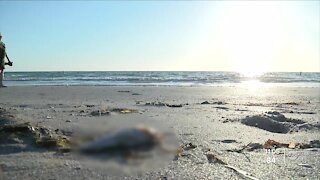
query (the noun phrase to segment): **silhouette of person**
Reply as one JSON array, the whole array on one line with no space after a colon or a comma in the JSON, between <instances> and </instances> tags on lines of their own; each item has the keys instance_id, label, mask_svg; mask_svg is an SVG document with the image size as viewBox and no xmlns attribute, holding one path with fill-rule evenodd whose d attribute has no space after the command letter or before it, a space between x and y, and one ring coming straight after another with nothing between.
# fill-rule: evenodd
<instances>
[{"instance_id":1,"label":"silhouette of person","mask_svg":"<svg viewBox=\"0 0 320 180\"><path fill-rule=\"evenodd\" d=\"M3 85L4 72L5 66L6 65L12 66L12 63L9 58L6 52L5 48L5 44L1 41L2 37L1 32L0 35L0 88L3 87L7 87ZM5 58L7 58L8 62L6 64L5 62Z\"/></svg>"}]
</instances>

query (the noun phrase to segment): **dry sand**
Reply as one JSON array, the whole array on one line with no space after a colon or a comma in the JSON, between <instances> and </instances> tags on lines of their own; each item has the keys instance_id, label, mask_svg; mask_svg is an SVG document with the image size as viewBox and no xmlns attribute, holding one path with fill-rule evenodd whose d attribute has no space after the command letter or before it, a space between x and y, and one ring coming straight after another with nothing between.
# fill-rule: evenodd
<instances>
[{"instance_id":1,"label":"dry sand","mask_svg":"<svg viewBox=\"0 0 320 180\"><path fill-rule=\"evenodd\" d=\"M260 179L320 179L320 155L319 143L314 140L320 140L319 128L320 100L319 88L267 87L254 88L238 87L115 87L93 86L29 86L0 88L0 126L29 122L33 125L46 128L70 138L87 135L99 135L140 124L157 129L170 139L176 139L176 147L190 143L196 146L185 150L181 156L175 158L173 153L168 156L159 155L151 160L146 157L133 164L111 159L103 159L98 156L93 158L83 155L79 156L72 152L64 153L58 153L53 150L35 146L33 142L19 138L9 136L10 141L3 137L0 143L0 179L154 179L237 179L248 178L229 168L220 163L208 161L206 154L208 150L216 157L229 165L249 173L253 177ZM277 148L274 153L268 153L260 147L252 151L248 150L239 151L242 147L252 143L264 144L268 139L287 144L291 142L309 144L314 143L309 147L291 149L287 148ZM279 123L288 129L281 133L271 132L278 127ZM262 120L268 124L260 124Z\"/></svg>"}]
</instances>

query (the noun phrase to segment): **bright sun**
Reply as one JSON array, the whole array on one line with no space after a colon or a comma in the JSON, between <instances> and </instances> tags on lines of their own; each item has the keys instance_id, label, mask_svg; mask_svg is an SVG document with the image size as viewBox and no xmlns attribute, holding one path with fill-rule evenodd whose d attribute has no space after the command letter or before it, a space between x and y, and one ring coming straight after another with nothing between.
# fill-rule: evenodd
<instances>
[{"instance_id":1,"label":"bright sun","mask_svg":"<svg viewBox=\"0 0 320 180\"><path fill-rule=\"evenodd\" d=\"M273 56L278 48L283 38L281 15L281 11L275 7L261 1L257 2L251 2L242 1L237 3L233 2L231 6L226 10L223 21L222 28L225 48L232 61L233 69L234 70L248 76L254 76L259 75L269 70L269 67Z\"/></svg>"}]
</instances>

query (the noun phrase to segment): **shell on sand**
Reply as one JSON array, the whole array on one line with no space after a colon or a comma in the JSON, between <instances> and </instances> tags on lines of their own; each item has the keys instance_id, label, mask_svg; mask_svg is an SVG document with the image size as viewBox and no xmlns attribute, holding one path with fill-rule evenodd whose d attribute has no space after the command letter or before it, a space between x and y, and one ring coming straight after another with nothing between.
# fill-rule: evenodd
<instances>
[{"instance_id":1,"label":"shell on sand","mask_svg":"<svg viewBox=\"0 0 320 180\"><path fill-rule=\"evenodd\" d=\"M109 134L107 134L98 139L80 146L79 150L82 152L99 152L111 150L131 150L137 148L147 147L151 147L159 143L161 139L161 135L158 132L151 128L141 127L137 127L135 128L131 128L122 130Z\"/></svg>"}]
</instances>

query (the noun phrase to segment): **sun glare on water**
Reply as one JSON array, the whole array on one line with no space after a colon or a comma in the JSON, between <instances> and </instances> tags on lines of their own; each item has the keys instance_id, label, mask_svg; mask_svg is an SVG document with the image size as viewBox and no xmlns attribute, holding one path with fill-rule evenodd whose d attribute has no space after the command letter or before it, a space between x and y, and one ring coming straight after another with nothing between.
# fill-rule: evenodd
<instances>
[{"instance_id":1,"label":"sun glare on water","mask_svg":"<svg viewBox=\"0 0 320 180\"><path fill-rule=\"evenodd\" d=\"M247 69L249 70L245 69L241 69L241 70L236 71L241 74L240 75L246 78L256 78L262 75L263 75L264 71L263 70L259 70L255 69L253 70Z\"/></svg>"}]
</instances>

